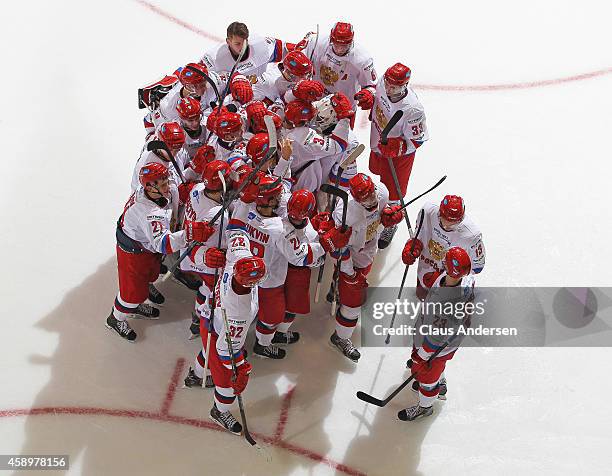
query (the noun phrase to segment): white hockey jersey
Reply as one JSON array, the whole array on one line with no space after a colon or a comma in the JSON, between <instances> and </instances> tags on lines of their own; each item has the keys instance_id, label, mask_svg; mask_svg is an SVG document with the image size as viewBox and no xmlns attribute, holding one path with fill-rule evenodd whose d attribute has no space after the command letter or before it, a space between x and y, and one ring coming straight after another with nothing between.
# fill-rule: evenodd
<instances>
[{"instance_id":1,"label":"white hockey jersey","mask_svg":"<svg viewBox=\"0 0 612 476\"><path fill-rule=\"evenodd\" d=\"M325 86L326 94L332 94L338 92L344 93L353 104L355 104L354 95L365 87L375 88L377 77L372 57L364 48L359 45L355 44L345 56L339 56L334 53L330 41L329 35L320 38L315 49L315 37L311 35L303 53L309 57L312 53L312 60L315 73L313 78L321 82Z\"/></svg>"},{"instance_id":2,"label":"white hockey jersey","mask_svg":"<svg viewBox=\"0 0 612 476\"><path fill-rule=\"evenodd\" d=\"M354 268L364 268L372 263L378 249L377 242L383 228L381 221L381 213L389 201L389 194L385 184L375 184L378 201L378 207L371 212L367 210L349 194L346 221L347 226L352 227L352 233L347 247L348 253L343 254L341 264L341 271L349 275L354 274ZM343 205L342 201L338 199L332 216L337 227L341 227Z\"/></svg>"},{"instance_id":3,"label":"white hockey jersey","mask_svg":"<svg viewBox=\"0 0 612 476\"><path fill-rule=\"evenodd\" d=\"M244 75L251 79L264 73L269 63L277 62L281 60L283 55L283 45L282 41L274 38L250 35L248 42L248 49L242 61L237 66L235 71ZM199 61L211 71L229 73L232 69L236 60L232 55L227 44L223 43L214 47L210 50Z\"/></svg>"},{"instance_id":4,"label":"white hockey jersey","mask_svg":"<svg viewBox=\"0 0 612 476\"><path fill-rule=\"evenodd\" d=\"M384 85L384 79L382 77L376 87L375 99L371 114L371 123L370 146L371 150L380 153L378 146L380 139L380 135L395 112L399 110L403 111L403 115L396 125L389 132L388 137L403 137L407 143L406 155L416 151L419 146L429 138L424 109L417 96L409 86L407 89L407 95L401 100L395 103L391 102L386 93Z\"/></svg>"},{"instance_id":5,"label":"white hockey jersey","mask_svg":"<svg viewBox=\"0 0 612 476\"><path fill-rule=\"evenodd\" d=\"M288 81L283 77L278 64L274 63L269 65L263 74L256 77L252 80L253 84L253 99L273 103L278 100L284 101L285 94L295 84Z\"/></svg>"},{"instance_id":6,"label":"white hockey jersey","mask_svg":"<svg viewBox=\"0 0 612 476\"><path fill-rule=\"evenodd\" d=\"M185 207L185 219L193 221L205 221L210 222L223 206L209 197L204 193L205 188L204 184L198 183L191 190L188 201ZM219 228L222 221L224 229L228 223L229 217L227 211L224 212L223 221L220 217L215 223L215 232L204 244L194 246L190 254L182 261L180 266L181 270L213 275L215 270L206 266L205 261L205 256L206 250L210 247L217 247L219 243ZM221 248L225 250L226 246L225 233L221 231Z\"/></svg>"},{"instance_id":7,"label":"white hockey jersey","mask_svg":"<svg viewBox=\"0 0 612 476\"><path fill-rule=\"evenodd\" d=\"M469 217L465 216L462 222L452 231L446 231L440 226L439 215L439 206L427 201L420 212L425 214L419 238L423 243L423 250L419 260L417 275L420 282L425 288L424 279L426 274L444 271L443 261L449 248L457 246L463 248L468 254L472 263L472 273L476 274L481 272L485 264L485 249L480 230ZM426 278L425 283L431 280Z\"/></svg>"},{"instance_id":8,"label":"white hockey jersey","mask_svg":"<svg viewBox=\"0 0 612 476\"><path fill-rule=\"evenodd\" d=\"M163 159L153 151L147 151L147 144L153 140L158 140L156 136L151 136L146 142L136 163L134 169L131 182L131 187L132 191L136 191L141 185L139 179L139 174L142 167L148 163L160 163L166 166L170 172L170 184L172 189L176 188L181 182L180 176L171 162ZM183 173L186 165L189 161L189 157L183 147L175 157L176 162L180 169L181 173Z\"/></svg>"},{"instance_id":9,"label":"white hockey jersey","mask_svg":"<svg viewBox=\"0 0 612 476\"><path fill-rule=\"evenodd\" d=\"M172 233L176 220L176 212L178 201L178 194L175 189L171 194L170 198L165 205L161 206L147 197L143 187L139 187L131 196L127 202L118 223L124 234L133 240L138 241L145 250L156 253L170 254L177 250L186 246L185 232L183 230Z\"/></svg>"}]
</instances>

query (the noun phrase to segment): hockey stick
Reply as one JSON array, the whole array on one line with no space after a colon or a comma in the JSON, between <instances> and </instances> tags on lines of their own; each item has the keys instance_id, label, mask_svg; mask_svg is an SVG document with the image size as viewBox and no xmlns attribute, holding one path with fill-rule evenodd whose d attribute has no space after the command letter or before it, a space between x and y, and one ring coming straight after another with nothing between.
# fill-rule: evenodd
<instances>
[{"instance_id":1,"label":"hockey stick","mask_svg":"<svg viewBox=\"0 0 612 476\"><path fill-rule=\"evenodd\" d=\"M186 66L186 68L194 73L199 75L205 79L211 86L214 92L218 102L220 103L220 95L217 87L215 83L210 76L209 76L201 71L191 66Z\"/></svg>"},{"instance_id":2,"label":"hockey stick","mask_svg":"<svg viewBox=\"0 0 612 476\"><path fill-rule=\"evenodd\" d=\"M403 275L400 287L394 308L394 312L390 323L389 328L393 328L395 319L397 314L397 303L401 298L407 275L410 265L406 265ZM415 238L418 238L419 234L421 230L424 219L424 213L421 213L419 217L419 224L418 222ZM410 252L412 254L414 250L416 240L417 239L413 240L411 245ZM385 342L387 346L390 342L390 335L388 332Z\"/></svg>"},{"instance_id":3,"label":"hockey stick","mask_svg":"<svg viewBox=\"0 0 612 476\"><path fill-rule=\"evenodd\" d=\"M337 189L341 177L347 167L353 163L363 152L365 148L364 144L359 144L339 166L338 168L336 177L334 181L334 185ZM319 268L315 293L314 302L318 304L322 279L324 273L325 263L325 259ZM334 206L335 208L336 195L334 195L327 211L333 212Z\"/></svg>"},{"instance_id":4,"label":"hockey stick","mask_svg":"<svg viewBox=\"0 0 612 476\"><path fill-rule=\"evenodd\" d=\"M249 174L241 183L237 190L231 192L225 201L223 207L213 217L209 223L214 224L229 206L231 202L235 200L243 190L254 178L265 164L276 154L277 146L277 141L276 128L271 116L265 116L264 119L269 137L269 146L268 151L261 161ZM186 256L190 254L193 248L197 243L193 242L184 251L162 279L164 281L168 279L178 268Z\"/></svg>"},{"instance_id":5,"label":"hockey stick","mask_svg":"<svg viewBox=\"0 0 612 476\"><path fill-rule=\"evenodd\" d=\"M445 175L434 185L426 191L422 193L416 197L412 199L397 211L401 211L408 207L408 206L416 201L439 186L440 184L446 180L447 176Z\"/></svg>"},{"instance_id":6,"label":"hockey stick","mask_svg":"<svg viewBox=\"0 0 612 476\"><path fill-rule=\"evenodd\" d=\"M348 196L347 192L339 188L329 184L324 184L319 188L323 192L332 195L334 198L339 197L343 202L342 220L341 229L342 232L346 231L347 227L346 222L346 218L348 206ZM331 315L335 317L338 298L337 288L338 290L338 282L340 270L340 266L341 254L337 258L332 282L334 293L331 310Z\"/></svg>"},{"instance_id":7,"label":"hockey stick","mask_svg":"<svg viewBox=\"0 0 612 476\"><path fill-rule=\"evenodd\" d=\"M170 160L174 167L182 182L185 183L186 181L173 155L164 141L160 140L153 140L147 143L147 151L163 150L169 155Z\"/></svg>"},{"instance_id":8,"label":"hockey stick","mask_svg":"<svg viewBox=\"0 0 612 476\"><path fill-rule=\"evenodd\" d=\"M319 24L317 24L317 28L316 33L315 43L309 57L311 63L318 43L319 35Z\"/></svg>"},{"instance_id":9,"label":"hockey stick","mask_svg":"<svg viewBox=\"0 0 612 476\"><path fill-rule=\"evenodd\" d=\"M221 308L225 329L225 335L228 348L230 354L230 358L233 374L234 381L237 377L237 369L235 361L232 343L229 334L229 326L225 309ZM243 430L243 434L247 442L253 446L257 446L257 442L253 439L249 432L241 394L236 395L238 402L240 414L242 422Z\"/></svg>"},{"instance_id":10,"label":"hockey stick","mask_svg":"<svg viewBox=\"0 0 612 476\"><path fill-rule=\"evenodd\" d=\"M386 145L388 141L388 135L393 127L397 124L403 115L403 110L397 110L384 128L381 133L381 137L380 142L384 145Z\"/></svg>"},{"instance_id":11,"label":"hockey stick","mask_svg":"<svg viewBox=\"0 0 612 476\"><path fill-rule=\"evenodd\" d=\"M416 374L412 373L408 379L406 380L391 393L388 397L383 400L378 399L362 391L358 391L356 395L358 399L377 406L382 407L386 406L394 397L398 394L415 378ZM453 336L431 355L427 361L428 364L432 362L451 342L455 336Z\"/></svg>"},{"instance_id":12,"label":"hockey stick","mask_svg":"<svg viewBox=\"0 0 612 476\"><path fill-rule=\"evenodd\" d=\"M208 323L208 330L205 354L204 379L205 379L209 364L209 354L211 330L214 324L214 312L216 304L216 293L215 291L218 279L218 268L215 268L212 295L209 299L210 309L210 315ZM218 176L222 184L223 189L222 208L225 204L225 200L227 191L225 178L219 170ZM217 248L220 249L222 244L223 224L225 214L222 214L220 220L219 235L217 243Z\"/></svg>"}]
</instances>

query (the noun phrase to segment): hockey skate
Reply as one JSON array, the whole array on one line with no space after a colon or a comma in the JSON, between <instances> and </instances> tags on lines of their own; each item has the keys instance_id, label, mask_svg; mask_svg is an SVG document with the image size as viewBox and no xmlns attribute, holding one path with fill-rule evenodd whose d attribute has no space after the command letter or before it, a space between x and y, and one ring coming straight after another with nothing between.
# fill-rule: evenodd
<instances>
[{"instance_id":1,"label":"hockey skate","mask_svg":"<svg viewBox=\"0 0 612 476\"><path fill-rule=\"evenodd\" d=\"M431 416L433 413L433 406L427 407L422 407L418 405L407 408L398 412L398 418L403 421L413 421L418 418L423 417Z\"/></svg>"},{"instance_id":2,"label":"hockey skate","mask_svg":"<svg viewBox=\"0 0 612 476\"><path fill-rule=\"evenodd\" d=\"M214 421L220 426L224 428L233 434L240 435L242 431L242 426L234 417L229 411L222 413L218 410L215 404L214 404L210 412L210 418Z\"/></svg>"},{"instance_id":3,"label":"hockey skate","mask_svg":"<svg viewBox=\"0 0 612 476\"><path fill-rule=\"evenodd\" d=\"M268 358L273 359L283 359L286 354L285 350L273 345L263 346L256 340L253 350L254 354L259 356Z\"/></svg>"},{"instance_id":4,"label":"hockey skate","mask_svg":"<svg viewBox=\"0 0 612 476\"><path fill-rule=\"evenodd\" d=\"M129 316L136 319L148 319L152 320L159 319L160 311L156 308L148 304L144 303L139 305Z\"/></svg>"},{"instance_id":5,"label":"hockey skate","mask_svg":"<svg viewBox=\"0 0 612 476\"><path fill-rule=\"evenodd\" d=\"M358 361L361 355L359 351L355 347L350 339L341 339L335 331L331 336L330 339L331 344L339 350L348 358L354 362Z\"/></svg>"},{"instance_id":6,"label":"hockey skate","mask_svg":"<svg viewBox=\"0 0 612 476\"><path fill-rule=\"evenodd\" d=\"M211 374L207 375L205 381L201 378L196 375L194 370L190 366L188 374L185 378L184 383L185 387L192 388L202 388L204 383L204 388L213 388L214 385Z\"/></svg>"},{"instance_id":7,"label":"hockey skate","mask_svg":"<svg viewBox=\"0 0 612 476\"><path fill-rule=\"evenodd\" d=\"M197 291L201 285L201 281L193 277L187 273L185 273L177 269L173 274L172 277L175 281L180 283L184 285L188 288L192 290Z\"/></svg>"},{"instance_id":8,"label":"hockey skate","mask_svg":"<svg viewBox=\"0 0 612 476\"><path fill-rule=\"evenodd\" d=\"M439 388L438 399L442 400L446 400L448 398L446 397L447 391L447 383L445 378L441 378L439 382Z\"/></svg>"},{"instance_id":9,"label":"hockey skate","mask_svg":"<svg viewBox=\"0 0 612 476\"><path fill-rule=\"evenodd\" d=\"M298 332L294 332L288 329L287 333L277 332L275 334L272 341L273 344L278 344L283 345L292 344L298 342L300 338L300 334Z\"/></svg>"},{"instance_id":10,"label":"hockey skate","mask_svg":"<svg viewBox=\"0 0 612 476\"><path fill-rule=\"evenodd\" d=\"M148 300L157 305L161 305L165 302L165 298L161 293L154 285L150 283L149 286L149 293Z\"/></svg>"},{"instance_id":11,"label":"hockey skate","mask_svg":"<svg viewBox=\"0 0 612 476\"><path fill-rule=\"evenodd\" d=\"M398 227L399 226L395 225L390 227L384 228L382 232L378 241L378 249L385 249L391 242L395 233L396 233Z\"/></svg>"},{"instance_id":12,"label":"hockey skate","mask_svg":"<svg viewBox=\"0 0 612 476\"><path fill-rule=\"evenodd\" d=\"M113 330L118 333L121 337L125 339L129 342L134 342L137 336L136 332L131 328L126 320L122 321L117 320L114 316L112 310L106 321L106 327Z\"/></svg>"},{"instance_id":13,"label":"hockey skate","mask_svg":"<svg viewBox=\"0 0 612 476\"><path fill-rule=\"evenodd\" d=\"M191 315L192 319L189 330L190 330L190 334L189 339L192 340L200 336L200 318L196 312L194 311L193 310Z\"/></svg>"}]
</instances>

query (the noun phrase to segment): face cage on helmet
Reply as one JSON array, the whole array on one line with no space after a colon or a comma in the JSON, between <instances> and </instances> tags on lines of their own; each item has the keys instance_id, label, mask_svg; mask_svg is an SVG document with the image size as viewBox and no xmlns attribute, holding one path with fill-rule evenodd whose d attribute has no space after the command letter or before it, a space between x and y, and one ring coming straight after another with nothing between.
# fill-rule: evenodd
<instances>
[{"instance_id":1,"label":"face cage on helmet","mask_svg":"<svg viewBox=\"0 0 612 476\"><path fill-rule=\"evenodd\" d=\"M439 223L440 227L446 231L456 231L456 230L463 220L461 220L454 222L443 217L442 216L439 210L438 211L438 215ZM449 224L448 226L444 226L442 223L442 219L446 220Z\"/></svg>"},{"instance_id":2,"label":"face cage on helmet","mask_svg":"<svg viewBox=\"0 0 612 476\"><path fill-rule=\"evenodd\" d=\"M337 56L345 56L352 50L354 42L349 43L351 44L337 43L332 40L331 41L331 45L333 53ZM338 53L336 49L338 48L346 48L346 51L343 53Z\"/></svg>"},{"instance_id":3,"label":"face cage on helmet","mask_svg":"<svg viewBox=\"0 0 612 476\"><path fill-rule=\"evenodd\" d=\"M394 85L390 83L385 79L384 82L385 91L390 100L396 100L402 98L406 94L407 90L407 83L401 86Z\"/></svg>"}]
</instances>

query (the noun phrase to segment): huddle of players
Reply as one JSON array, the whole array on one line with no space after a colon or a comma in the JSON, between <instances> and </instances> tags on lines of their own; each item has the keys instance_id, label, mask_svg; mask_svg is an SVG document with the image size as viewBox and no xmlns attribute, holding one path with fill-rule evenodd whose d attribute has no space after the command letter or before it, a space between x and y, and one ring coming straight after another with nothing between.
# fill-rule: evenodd
<instances>
[{"instance_id":1,"label":"huddle of players","mask_svg":"<svg viewBox=\"0 0 612 476\"><path fill-rule=\"evenodd\" d=\"M243 429L229 411L237 395L245 390L251 369L244 348L247 331L256 319L254 354L281 360L287 351L279 346L298 342L299 334L289 329L296 315L310 313L310 270L323 264L327 253L339 263L337 326L329 341L355 363L361 355L350 340L366 298L367 277L377 250L388 245L399 222L404 218L387 164L390 160L398 174L400 193L405 194L416 150L428 138L423 108L408 84L411 70L398 62L378 82L371 58L353 42L353 29L349 23L337 23L328 37L317 38L311 34L295 46L269 38L250 38L245 25L235 22L228 27L227 43L213 49L198 63L192 63L139 92L139 100L151 110L144 119L148 137L131 179L133 192L117 224L117 251L119 291L106 325L131 343L138 337L126 318L158 319L160 311L144 301L161 304L165 299L152 284L160 274L161 256L191 248L179 269L199 279L192 332L201 336L203 346L185 380L186 386L215 386L211 419L235 434ZM421 299L430 287L442 286L482 269L485 254L478 231L463 215L462 199L447 195L439 207L426 206L422 237L431 236L426 250L418 239L407 242L402 258L409 265L420 256L418 286ZM352 131L356 106L372 110L370 170L382 177L377 186L367 174L357 173L354 164L341 171L339 165L359 143ZM350 192L344 224L341 200L327 212L316 212L327 204L312 192L329 180ZM380 134L395 111L402 109L404 118L390 131L388 143L380 144ZM265 117L271 118L279 138L277 152L271 155ZM440 374L435 382L423 382L423 394L430 398L439 386ZM220 108L212 84L221 92L229 81L229 93ZM243 187L238 199L226 205L227 191ZM427 356L417 348L411 361L418 366ZM248 40L248 46L232 77L228 74ZM163 141L164 148L146 147L153 141ZM431 240L446 241L436 250ZM465 241L465 249L450 246Z\"/></svg>"}]
</instances>

